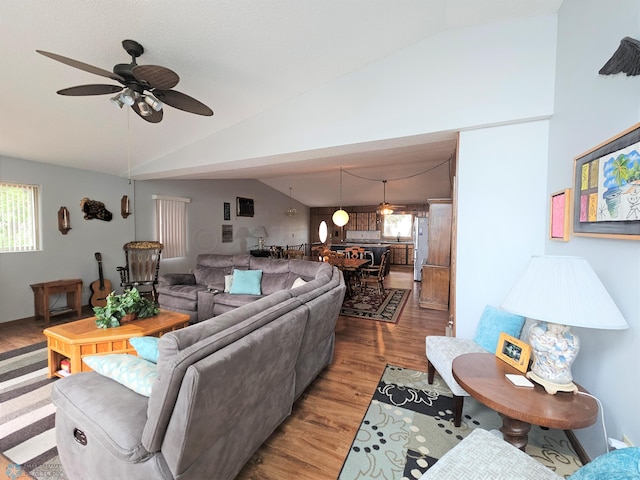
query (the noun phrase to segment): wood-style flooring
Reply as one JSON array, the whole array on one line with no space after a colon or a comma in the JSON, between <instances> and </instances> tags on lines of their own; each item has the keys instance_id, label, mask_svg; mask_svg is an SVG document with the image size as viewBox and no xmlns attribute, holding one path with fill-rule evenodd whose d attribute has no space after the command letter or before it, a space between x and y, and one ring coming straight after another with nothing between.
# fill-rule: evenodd
<instances>
[{"instance_id":1,"label":"wood-style flooring","mask_svg":"<svg viewBox=\"0 0 640 480\"><path fill-rule=\"evenodd\" d=\"M413 268L393 266L385 281L385 287L412 288L412 293L397 324L390 324L371 320L340 317L337 324L334 361L320 375L297 401L290 416L259 449L238 476L238 480L285 480L292 479L319 480L336 479L386 363L426 371L425 335L444 335L449 312L419 309L420 282L413 282ZM24 319L0 324L0 352L9 350L44 340L44 322ZM52 324L72 320L73 316L65 320L55 316Z\"/></svg>"}]
</instances>

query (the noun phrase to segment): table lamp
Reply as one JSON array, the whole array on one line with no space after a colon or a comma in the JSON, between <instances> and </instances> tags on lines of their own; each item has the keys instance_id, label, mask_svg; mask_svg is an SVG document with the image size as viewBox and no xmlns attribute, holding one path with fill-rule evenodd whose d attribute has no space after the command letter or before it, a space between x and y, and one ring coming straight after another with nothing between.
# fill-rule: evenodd
<instances>
[{"instance_id":1,"label":"table lamp","mask_svg":"<svg viewBox=\"0 0 640 480\"><path fill-rule=\"evenodd\" d=\"M501 305L502 309L538 321L530 330L529 339L533 354L533 364L526 376L544 387L547 393L554 394L559 391L576 392L578 387L572 382L571 365L577 356L580 344L578 337L571 330L570 326L599 329L627 329L628 325L621 313L585 258L562 256L533 256Z\"/></svg>"},{"instance_id":2,"label":"table lamp","mask_svg":"<svg viewBox=\"0 0 640 480\"><path fill-rule=\"evenodd\" d=\"M258 226L252 231L253 236L258 238L258 246L259 250L263 250L265 249L265 245L264 238L268 236L266 230L264 226Z\"/></svg>"}]
</instances>

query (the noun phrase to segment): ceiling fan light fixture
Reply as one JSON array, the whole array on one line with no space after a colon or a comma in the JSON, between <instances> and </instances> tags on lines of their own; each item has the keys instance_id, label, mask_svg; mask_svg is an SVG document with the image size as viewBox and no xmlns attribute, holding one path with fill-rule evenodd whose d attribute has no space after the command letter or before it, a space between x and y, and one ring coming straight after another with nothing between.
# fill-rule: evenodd
<instances>
[{"instance_id":1,"label":"ceiling fan light fixture","mask_svg":"<svg viewBox=\"0 0 640 480\"><path fill-rule=\"evenodd\" d=\"M124 104L124 103L120 98L121 94L118 94L110 99L110 102L114 105L119 108L122 108Z\"/></svg>"},{"instance_id":2,"label":"ceiling fan light fixture","mask_svg":"<svg viewBox=\"0 0 640 480\"><path fill-rule=\"evenodd\" d=\"M137 103L140 113L141 116L146 117L150 115L151 115L152 111L151 107L143 100L142 99L137 102Z\"/></svg>"},{"instance_id":3,"label":"ceiling fan light fixture","mask_svg":"<svg viewBox=\"0 0 640 480\"><path fill-rule=\"evenodd\" d=\"M297 210L291 206L292 197L291 193L292 189L293 188L289 187L290 193L289 197L290 195L289 208L285 211L286 215L291 217L297 215Z\"/></svg>"},{"instance_id":4,"label":"ceiling fan light fixture","mask_svg":"<svg viewBox=\"0 0 640 480\"><path fill-rule=\"evenodd\" d=\"M136 96L136 92L135 92L130 88L125 88L120 95L120 100L124 103L130 106L132 106L134 103Z\"/></svg>"},{"instance_id":5,"label":"ceiling fan light fixture","mask_svg":"<svg viewBox=\"0 0 640 480\"><path fill-rule=\"evenodd\" d=\"M153 96L149 94L148 94L144 96L144 101L152 108L156 111L160 111L163 107L163 103L161 102Z\"/></svg>"}]
</instances>

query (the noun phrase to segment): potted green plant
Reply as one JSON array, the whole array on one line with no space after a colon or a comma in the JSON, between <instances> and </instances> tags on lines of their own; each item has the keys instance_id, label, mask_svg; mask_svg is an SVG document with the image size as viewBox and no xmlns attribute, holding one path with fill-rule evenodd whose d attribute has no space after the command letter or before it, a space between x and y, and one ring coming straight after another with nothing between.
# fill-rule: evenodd
<instances>
[{"instance_id":1,"label":"potted green plant","mask_svg":"<svg viewBox=\"0 0 640 480\"><path fill-rule=\"evenodd\" d=\"M103 328L118 327L122 323L138 318L145 318L150 317L159 313L159 307L153 302L142 296L136 288L124 291L121 295L115 295L115 292L111 292L106 298L106 305L103 307L93 307L96 319L96 323L99 328Z\"/></svg>"}]
</instances>

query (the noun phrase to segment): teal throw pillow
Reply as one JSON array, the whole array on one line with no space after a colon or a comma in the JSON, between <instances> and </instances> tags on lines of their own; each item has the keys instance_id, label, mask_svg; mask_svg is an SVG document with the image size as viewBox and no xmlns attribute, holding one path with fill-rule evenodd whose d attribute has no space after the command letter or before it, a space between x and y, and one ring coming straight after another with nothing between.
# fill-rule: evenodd
<instances>
[{"instance_id":1,"label":"teal throw pillow","mask_svg":"<svg viewBox=\"0 0 640 480\"><path fill-rule=\"evenodd\" d=\"M137 393L148 397L151 392L152 386L157 376L157 365L135 355L119 354L110 354L105 355L88 356L83 358L84 362L97 373L112 379Z\"/></svg>"},{"instance_id":2,"label":"teal throw pillow","mask_svg":"<svg viewBox=\"0 0 640 480\"><path fill-rule=\"evenodd\" d=\"M640 447L629 447L609 452L596 458L589 463L583 466L568 478L571 480L599 480L603 479L628 480L636 479L640 478Z\"/></svg>"},{"instance_id":3,"label":"teal throw pillow","mask_svg":"<svg viewBox=\"0 0 640 480\"><path fill-rule=\"evenodd\" d=\"M229 293L234 294L261 295L261 286L262 270L240 270L234 269L232 282Z\"/></svg>"},{"instance_id":4,"label":"teal throw pillow","mask_svg":"<svg viewBox=\"0 0 640 480\"><path fill-rule=\"evenodd\" d=\"M153 363L157 363L159 354L158 347L159 337L146 336L144 337L134 337L129 340L130 343L136 351L139 356Z\"/></svg>"},{"instance_id":5,"label":"teal throw pillow","mask_svg":"<svg viewBox=\"0 0 640 480\"><path fill-rule=\"evenodd\" d=\"M491 353L495 353L501 332L504 332L514 337L518 338L521 332L525 319L524 317L507 312L491 306L487 305L481 317L474 340L479 345Z\"/></svg>"}]
</instances>

